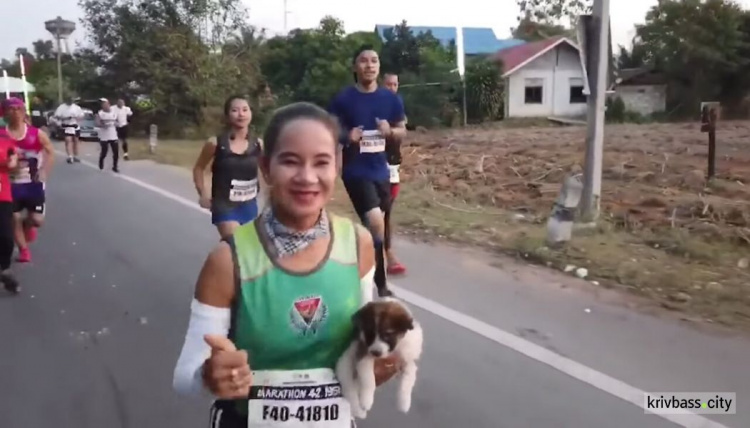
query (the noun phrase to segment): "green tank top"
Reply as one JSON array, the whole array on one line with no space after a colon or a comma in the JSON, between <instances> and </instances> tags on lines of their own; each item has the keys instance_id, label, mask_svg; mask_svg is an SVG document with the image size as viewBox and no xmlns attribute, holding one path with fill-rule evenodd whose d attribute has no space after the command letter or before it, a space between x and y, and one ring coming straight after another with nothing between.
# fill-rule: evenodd
<instances>
[{"instance_id":1,"label":"green tank top","mask_svg":"<svg viewBox=\"0 0 750 428\"><path fill-rule=\"evenodd\" d=\"M346 218L329 215L331 228L330 241L326 255L318 266L305 273L290 272L277 264L268 255L272 245L259 218L236 229L233 235L235 264L238 286L235 297L230 335L237 348L247 350L249 357L249 364L252 370L300 370L318 368L334 368L338 359L349 345L353 332L352 315L362 306L358 262L358 236L354 223ZM237 409L242 415L247 413L247 401L237 401Z\"/></svg>"}]
</instances>

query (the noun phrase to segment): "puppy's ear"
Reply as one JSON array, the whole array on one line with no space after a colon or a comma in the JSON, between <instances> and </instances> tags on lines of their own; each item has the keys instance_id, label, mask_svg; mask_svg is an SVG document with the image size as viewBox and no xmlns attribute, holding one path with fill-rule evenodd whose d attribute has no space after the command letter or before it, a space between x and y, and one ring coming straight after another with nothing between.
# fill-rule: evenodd
<instances>
[{"instance_id":1,"label":"puppy's ear","mask_svg":"<svg viewBox=\"0 0 750 428\"><path fill-rule=\"evenodd\" d=\"M400 331L401 331L405 332L413 329L414 328L413 319L412 317L405 314L404 315L399 317L396 321L396 328Z\"/></svg>"},{"instance_id":2,"label":"puppy's ear","mask_svg":"<svg viewBox=\"0 0 750 428\"><path fill-rule=\"evenodd\" d=\"M352 315L352 322L356 331L360 331L363 329L365 318L371 315L373 308L372 303L368 303Z\"/></svg>"}]
</instances>

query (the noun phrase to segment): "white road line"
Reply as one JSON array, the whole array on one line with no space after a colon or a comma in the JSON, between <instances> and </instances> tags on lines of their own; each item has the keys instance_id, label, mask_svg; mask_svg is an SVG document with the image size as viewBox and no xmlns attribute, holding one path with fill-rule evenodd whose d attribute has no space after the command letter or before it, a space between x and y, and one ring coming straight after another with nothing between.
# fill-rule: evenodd
<instances>
[{"instance_id":1,"label":"white road line","mask_svg":"<svg viewBox=\"0 0 750 428\"><path fill-rule=\"evenodd\" d=\"M494 342L504 346L561 372L643 409L644 401L644 391L575 361L560 355L534 343L453 309L403 288L394 285L393 288L399 297L411 304ZM662 414L654 415L686 428L730 428L705 417L686 410L684 414ZM195 202L148 183L120 173L114 176L151 191L181 204L209 215L209 211L202 208ZM83 160L82 164L97 170L98 166ZM56 151L63 156L64 152Z\"/></svg>"}]
</instances>

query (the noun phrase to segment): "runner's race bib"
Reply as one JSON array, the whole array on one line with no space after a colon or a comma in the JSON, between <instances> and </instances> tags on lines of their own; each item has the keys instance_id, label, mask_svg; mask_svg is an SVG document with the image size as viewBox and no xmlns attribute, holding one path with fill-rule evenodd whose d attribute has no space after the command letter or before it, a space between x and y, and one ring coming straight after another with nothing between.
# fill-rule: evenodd
<instances>
[{"instance_id":1,"label":"runner's race bib","mask_svg":"<svg viewBox=\"0 0 750 428\"><path fill-rule=\"evenodd\" d=\"M386 144L386 140L378 130L366 130L362 132L362 137L360 143L360 153L377 153L385 151Z\"/></svg>"},{"instance_id":2,"label":"runner's race bib","mask_svg":"<svg viewBox=\"0 0 750 428\"><path fill-rule=\"evenodd\" d=\"M28 183L32 182L32 178L30 169L28 161L19 161L18 168L15 173L11 177L11 182L18 184Z\"/></svg>"},{"instance_id":3,"label":"runner's race bib","mask_svg":"<svg viewBox=\"0 0 750 428\"><path fill-rule=\"evenodd\" d=\"M400 175L399 171L400 165L391 165L389 164L388 166L390 178L390 183L395 184L400 182Z\"/></svg>"},{"instance_id":4,"label":"runner's race bib","mask_svg":"<svg viewBox=\"0 0 750 428\"><path fill-rule=\"evenodd\" d=\"M230 202L244 202L252 200L257 196L258 190L258 179L248 180L236 180L232 179L231 184L229 198Z\"/></svg>"},{"instance_id":5,"label":"runner's race bib","mask_svg":"<svg viewBox=\"0 0 750 428\"><path fill-rule=\"evenodd\" d=\"M11 182L18 184L32 183L32 168L34 172L37 170L37 164L38 160L35 158L27 157L24 151L20 151L18 155L18 168L10 175Z\"/></svg>"},{"instance_id":6,"label":"runner's race bib","mask_svg":"<svg viewBox=\"0 0 750 428\"><path fill-rule=\"evenodd\" d=\"M349 403L343 397L340 385L332 369L314 369L310 370L282 371L253 371L253 382L248 403L248 428L351 428L351 418Z\"/></svg>"}]
</instances>

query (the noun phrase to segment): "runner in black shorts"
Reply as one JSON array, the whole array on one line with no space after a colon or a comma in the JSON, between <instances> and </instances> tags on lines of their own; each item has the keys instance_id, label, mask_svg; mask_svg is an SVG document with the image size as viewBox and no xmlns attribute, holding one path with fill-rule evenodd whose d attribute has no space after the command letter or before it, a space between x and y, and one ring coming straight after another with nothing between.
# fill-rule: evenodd
<instances>
[{"instance_id":1,"label":"runner in black shorts","mask_svg":"<svg viewBox=\"0 0 750 428\"><path fill-rule=\"evenodd\" d=\"M390 203L390 184L386 150L387 141L405 136L404 111L402 102L396 95L384 88L379 87L377 81L380 66L378 54L369 46L362 46L354 57L353 66L357 84L346 88L335 97L330 106L330 112L337 116L344 131L342 137L342 179L355 210L372 235L375 247L376 259L375 283L381 296L392 294L387 287L384 251L385 226L384 213L388 211Z\"/></svg>"},{"instance_id":2,"label":"runner in black shorts","mask_svg":"<svg viewBox=\"0 0 750 428\"><path fill-rule=\"evenodd\" d=\"M406 270L405 266L399 262L392 247L393 243L392 237L393 233L393 229L392 214L395 202L400 190L400 168L402 160L401 151L402 140L399 138L392 138L386 146L387 157L390 180L390 204L385 214L385 235L384 244L387 268L388 275L395 275L404 274ZM391 73L385 73L383 80L383 86L395 94L398 93L399 82L398 75Z\"/></svg>"},{"instance_id":3,"label":"runner in black shorts","mask_svg":"<svg viewBox=\"0 0 750 428\"><path fill-rule=\"evenodd\" d=\"M47 120L44 114L44 107L39 97L34 97L30 106L30 110L31 114L30 123L33 127L37 128L43 131L47 134Z\"/></svg>"},{"instance_id":4,"label":"runner in black shorts","mask_svg":"<svg viewBox=\"0 0 750 428\"><path fill-rule=\"evenodd\" d=\"M129 126L129 118L133 113L131 108L125 105L124 99L118 99L117 104L113 109L117 114L117 119L116 130L118 139L122 146L123 158L128 161L129 158L128 148Z\"/></svg>"},{"instance_id":5,"label":"runner in black shorts","mask_svg":"<svg viewBox=\"0 0 750 428\"><path fill-rule=\"evenodd\" d=\"M71 97L66 97L64 104L59 105L54 115L60 123L64 134L66 154L68 155L67 164L80 163L78 155L79 149L80 128L78 122L79 119L83 118L84 114L82 110L74 101Z\"/></svg>"}]
</instances>

